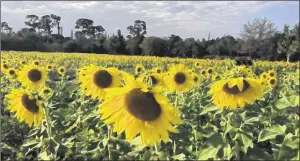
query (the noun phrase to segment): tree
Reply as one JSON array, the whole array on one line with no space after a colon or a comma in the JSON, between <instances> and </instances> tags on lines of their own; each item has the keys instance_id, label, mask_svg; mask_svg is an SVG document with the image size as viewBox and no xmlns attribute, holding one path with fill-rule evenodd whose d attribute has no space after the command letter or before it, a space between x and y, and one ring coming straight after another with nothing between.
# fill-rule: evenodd
<instances>
[{"instance_id":1,"label":"tree","mask_svg":"<svg viewBox=\"0 0 300 161\"><path fill-rule=\"evenodd\" d=\"M52 25L52 20L50 15L45 15L41 17L40 23L40 27L44 32L45 33L49 36L50 34L51 36L52 31L53 23Z\"/></svg>"},{"instance_id":2,"label":"tree","mask_svg":"<svg viewBox=\"0 0 300 161\"><path fill-rule=\"evenodd\" d=\"M50 15L50 16L52 20L52 26L57 26L57 34L60 34L60 25L61 17L53 14Z\"/></svg>"},{"instance_id":3,"label":"tree","mask_svg":"<svg viewBox=\"0 0 300 161\"><path fill-rule=\"evenodd\" d=\"M75 32L75 36L77 35L78 37L78 35L90 37L96 38L94 37L99 37L105 30L101 25L93 26L94 23L93 20L82 18L78 19L77 19L75 27L75 29L79 29L81 31L77 31Z\"/></svg>"},{"instance_id":4,"label":"tree","mask_svg":"<svg viewBox=\"0 0 300 161\"><path fill-rule=\"evenodd\" d=\"M288 25L285 25L283 31L282 35L279 41L278 40L278 45L277 52L280 54L285 54L287 58L287 62L291 61L290 60L290 57L299 50L299 25L296 25L293 30L290 30Z\"/></svg>"},{"instance_id":5,"label":"tree","mask_svg":"<svg viewBox=\"0 0 300 161\"><path fill-rule=\"evenodd\" d=\"M133 37L137 37L146 35L147 34L146 27L146 22L145 22L141 20L135 20L134 23L134 25L131 25L127 27L127 29Z\"/></svg>"},{"instance_id":6,"label":"tree","mask_svg":"<svg viewBox=\"0 0 300 161\"><path fill-rule=\"evenodd\" d=\"M10 36L12 33L12 28L10 27L9 26L7 22L1 22L1 32L4 33L4 31L8 33Z\"/></svg>"},{"instance_id":7,"label":"tree","mask_svg":"<svg viewBox=\"0 0 300 161\"><path fill-rule=\"evenodd\" d=\"M144 39L142 43L141 42L140 47L145 55L158 56L163 57L161 56L165 56L168 49L167 46L167 41L163 39L156 37L152 36Z\"/></svg>"},{"instance_id":8,"label":"tree","mask_svg":"<svg viewBox=\"0 0 300 161\"><path fill-rule=\"evenodd\" d=\"M242 28L240 36L246 43L244 44L248 47L244 48L249 51L252 54L250 55L255 54L255 53L261 44L263 40L265 40L271 38L276 32L276 30L273 23L265 18L264 19L260 19L256 18L252 21L248 21L248 23L244 24L243 28Z\"/></svg>"},{"instance_id":9,"label":"tree","mask_svg":"<svg viewBox=\"0 0 300 161\"><path fill-rule=\"evenodd\" d=\"M41 25L41 23L38 16L36 15L27 15L26 18L27 19L29 20L25 21L25 25L30 27L30 31L36 32L36 29L40 29Z\"/></svg>"},{"instance_id":10,"label":"tree","mask_svg":"<svg viewBox=\"0 0 300 161\"><path fill-rule=\"evenodd\" d=\"M174 57L183 56L184 54L184 43L182 39L177 35L173 35L173 34L169 37L168 44L168 49L167 56Z\"/></svg>"}]
</instances>

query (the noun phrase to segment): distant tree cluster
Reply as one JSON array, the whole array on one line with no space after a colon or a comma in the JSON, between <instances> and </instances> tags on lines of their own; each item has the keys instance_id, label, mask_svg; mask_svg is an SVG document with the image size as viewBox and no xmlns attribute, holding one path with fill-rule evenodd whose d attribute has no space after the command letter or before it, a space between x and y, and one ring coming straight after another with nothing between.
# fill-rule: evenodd
<instances>
[{"instance_id":1,"label":"distant tree cluster","mask_svg":"<svg viewBox=\"0 0 300 161\"><path fill-rule=\"evenodd\" d=\"M134 21L133 25L126 27L130 34L124 37L119 29L116 34L111 35L107 35L104 28L100 25L96 25L93 20L82 18L77 19L74 28L75 34L72 29L70 37L66 37L62 36L63 29L60 24L61 17L53 14L40 17L36 15L27 15L25 23L26 27L16 32L5 22L1 22L1 50L31 51L52 52L68 52L91 53L98 53L130 55L147 55L165 57L214 58L230 58L240 56L249 56L255 59L268 60L300 61L300 50L299 37L300 33L298 24L292 27L285 25L283 31L277 31L272 22L266 19L256 19L243 25L239 38L228 35L216 39L204 38L202 40L191 38L183 39L178 35L173 34L168 37L153 37L155 36L146 37L147 33L147 27L146 22L139 20Z\"/></svg>"}]
</instances>

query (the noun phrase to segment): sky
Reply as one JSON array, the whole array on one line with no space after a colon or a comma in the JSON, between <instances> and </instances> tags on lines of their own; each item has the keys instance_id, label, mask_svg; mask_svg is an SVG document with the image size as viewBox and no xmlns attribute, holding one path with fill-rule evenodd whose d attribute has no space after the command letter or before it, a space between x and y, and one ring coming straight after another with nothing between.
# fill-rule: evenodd
<instances>
[{"instance_id":1,"label":"sky","mask_svg":"<svg viewBox=\"0 0 300 161\"><path fill-rule=\"evenodd\" d=\"M152 36L167 37L173 34L178 35L183 38L187 38L192 37L196 39L207 38L209 33L211 38L220 37L226 35L238 36L244 24L256 18L266 18L272 21L278 30L282 30L284 23L293 26L299 22L299 1L1 1L1 22L6 21L15 32L27 26L24 23L27 14L34 14L40 17L47 14L55 14L62 17L61 24L64 36L70 36L71 30L77 31L74 28L76 20L80 18L87 18L93 20L95 25L99 25L103 26L107 33L111 35L120 29L125 36L129 34L126 29L128 25L133 25L134 21L138 19L146 22L147 26L147 36Z\"/></svg>"}]
</instances>

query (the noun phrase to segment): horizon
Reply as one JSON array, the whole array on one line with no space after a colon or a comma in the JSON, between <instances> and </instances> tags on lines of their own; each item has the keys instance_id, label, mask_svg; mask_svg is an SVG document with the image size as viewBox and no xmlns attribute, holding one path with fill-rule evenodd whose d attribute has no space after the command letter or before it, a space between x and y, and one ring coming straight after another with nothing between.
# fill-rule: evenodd
<instances>
[{"instance_id":1,"label":"horizon","mask_svg":"<svg viewBox=\"0 0 300 161\"><path fill-rule=\"evenodd\" d=\"M210 2L200 1L145 1L134 1L112 2L90 1L86 2L58 1L51 2L43 1L16 2L12 1L4 1L1 6L1 22L5 21L15 32L26 27L24 23L26 19L26 15L34 14L40 17L47 14L53 14L61 16L61 25L63 28L63 36L70 36L71 30L76 31L74 28L76 20L80 18L87 18L93 20L95 25L102 25L108 35L116 34L119 28L124 36L128 35L127 26L132 25L136 19L145 21L147 25L147 32L146 36L169 37L171 34L178 35L183 38L188 38L192 37L196 39L208 38L209 33L211 40L228 34L237 38L244 24L256 18L266 18L274 23L277 30L281 31L286 24L292 27L299 22L299 2L293 1L249 1L245 2L239 1L214 1ZM57 32L54 26L53 33ZM111 16L106 16L108 14Z\"/></svg>"}]
</instances>

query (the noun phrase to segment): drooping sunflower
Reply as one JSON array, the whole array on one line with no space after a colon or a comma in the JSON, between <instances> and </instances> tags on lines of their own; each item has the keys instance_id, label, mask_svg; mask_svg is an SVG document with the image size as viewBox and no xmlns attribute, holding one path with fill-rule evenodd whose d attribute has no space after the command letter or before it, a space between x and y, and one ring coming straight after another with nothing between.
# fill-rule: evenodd
<instances>
[{"instance_id":1,"label":"drooping sunflower","mask_svg":"<svg viewBox=\"0 0 300 161\"><path fill-rule=\"evenodd\" d=\"M66 72L66 69L63 67L59 67L57 70L58 73L62 76L64 76Z\"/></svg>"},{"instance_id":2,"label":"drooping sunflower","mask_svg":"<svg viewBox=\"0 0 300 161\"><path fill-rule=\"evenodd\" d=\"M135 69L135 73L138 74L144 70L145 70L144 66L140 64L136 66Z\"/></svg>"},{"instance_id":3,"label":"drooping sunflower","mask_svg":"<svg viewBox=\"0 0 300 161\"><path fill-rule=\"evenodd\" d=\"M212 78L213 81L217 81L221 79L222 78L218 75L213 75Z\"/></svg>"},{"instance_id":4,"label":"drooping sunflower","mask_svg":"<svg viewBox=\"0 0 300 161\"><path fill-rule=\"evenodd\" d=\"M42 88L45 86L45 82L49 79L48 78L47 72L45 68L33 65L25 65L18 73L18 80L21 82L22 86L23 86L30 90L37 90Z\"/></svg>"},{"instance_id":5,"label":"drooping sunflower","mask_svg":"<svg viewBox=\"0 0 300 161\"><path fill-rule=\"evenodd\" d=\"M119 87L122 83L122 78L118 69L114 68L105 68L93 65L89 65L91 66L84 67L80 69L78 74L79 74L78 78L81 83L80 87L82 88L87 96L91 96L94 99L98 97L100 99L104 99L106 94L107 93L103 90L107 88Z\"/></svg>"},{"instance_id":6,"label":"drooping sunflower","mask_svg":"<svg viewBox=\"0 0 300 161\"><path fill-rule=\"evenodd\" d=\"M104 103L99 106L99 110L102 115L101 118L106 124L110 124L114 123L113 131L119 135L123 132L125 132L126 140L130 141L134 138L140 133L142 143L145 145L153 145L158 142L162 139L165 143L169 141L169 135L168 131L176 133L177 129L174 128L172 124L181 124L182 122L179 116L179 110L171 106L171 105L166 97L162 96L158 90L149 90L146 84L138 81L128 74L123 72L122 74L126 85L122 88L112 88L106 90L109 97Z\"/></svg>"},{"instance_id":7,"label":"drooping sunflower","mask_svg":"<svg viewBox=\"0 0 300 161\"><path fill-rule=\"evenodd\" d=\"M25 90L21 89L13 89L10 94L7 95L6 98L9 99L9 104L8 109L12 112L16 112L16 114L15 115L20 122L26 122L31 128L32 124L34 126L39 126L42 122L45 115L43 107L41 101L40 103L37 99L33 97L33 95Z\"/></svg>"},{"instance_id":8,"label":"drooping sunflower","mask_svg":"<svg viewBox=\"0 0 300 161\"><path fill-rule=\"evenodd\" d=\"M217 81L213 83L209 92L208 92L211 96L212 94L212 99L214 104L220 107L229 108L234 110L238 107L244 108L243 107L247 104L253 104L256 100L261 99L264 93L263 92L264 87L261 83L261 80L249 78L237 77L239 78L235 78Z\"/></svg>"},{"instance_id":9,"label":"drooping sunflower","mask_svg":"<svg viewBox=\"0 0 300 161\"><path fill-rule=\"evenodd\" d=\"M186 92L192 88L194 84L193 79L193 78L189 72L188 68L187 68L182 64L178 64L180 65L172 65L169 70L167 75L164 77L167 88L170 92L179 92L181 91Z\"/></svg>"},{"instance_id":10,"label":"drooping sunflower","mask_svg":"<svg viewBox=\"0 0 300 161\"><path fill-rule=\"evenodd\" d=\"M193 73L192 76L194 83L194 85L199 85L200 81L200 80L199 76L195 73Z\"/></svg>"},{"instance_id":11,"label":"drooping sunflower","mask_svg":"<svg viewBox=\"0 0 300 161\"><path fill-rule=\"evenodd\" d=\"M165 88L165 83L163 78L161 74L155 73L152 73L148 74L144 74L137 78L136 80L142 82L147 83L145 84L149 84L154 88L161 88L161 90Z\"/></svg>"}]
</instances>

